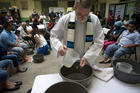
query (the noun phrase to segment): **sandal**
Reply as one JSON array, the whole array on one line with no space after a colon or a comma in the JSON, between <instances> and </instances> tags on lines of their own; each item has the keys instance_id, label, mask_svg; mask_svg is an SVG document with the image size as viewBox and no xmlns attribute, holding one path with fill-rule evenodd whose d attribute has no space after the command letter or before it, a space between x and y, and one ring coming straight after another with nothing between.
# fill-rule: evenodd
<instances>
[{"instance_id":1,"label":"sandal","mask_svg":"<svg viewBox=\"0 0 140 93\"><path fill-rule=\"evenodd\" d=\"M22 71L20 70L17 72L26 72L28 68L26 67L22 67Z\"/></svg>"},{"instance_id":2,"label":"sandal","mask_svg":"<svg viewBox=\"0 0 140 93\"><path fill-rule=\"evenodd\" d=\"M111 63L111 60L106 60L108 61L101 61L98 63L103 64Z\"/></svg>"},{"instance_id":3,"label":"sandal","mask_svg":"<svg viewBox=\"0 0 140 93\"><path fill-rule=\"evenodd\" d=\"M16 81L15 84L16 82L15 86L17 86L22 85L22 81Z\"/></svg>"},{"instance_id":4,"label":"sandal","mask_svg":"<svg viewBox=\"0 0 140 93\"><path fill-rule=\"evenodd\" d=\"M19 87L21 86L16 86L13 88L4 88L5 91L13 91L21 88Z\"/></svg>"}]
</instances>

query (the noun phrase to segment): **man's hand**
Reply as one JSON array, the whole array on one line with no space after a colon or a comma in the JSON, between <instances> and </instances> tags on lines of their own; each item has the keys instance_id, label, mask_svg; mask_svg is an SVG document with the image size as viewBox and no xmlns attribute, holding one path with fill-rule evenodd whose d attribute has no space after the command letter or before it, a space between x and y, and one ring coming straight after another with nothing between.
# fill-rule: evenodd
<instances>
[{"instance_id":1,"label":"man's hand","mask_svg":"<svg viewBox=\"0 0 140 93\"><path fill-rule=\"evenodd\" d=\"M7 52L7 56L8 55L12 54L12 52Z\"/></svg>"},{"instance_id":2,"label":"man's hand","mask_svg":"<svg viewBox=\"0 0 140 93\"><path fill-rule=\"evenodd\" d=\"M83 67L84 67L87 61L87 59L83 57L82 58L80 62L80 66Z\"/></svg>"},{"instance_id":3,"label":"man's hand","mask_svg":"<svg viewBox=\"0 0 140 93\"><path fill-rule=\"evenodd\" d=\"M60 47L58 51L58 53L62 56L64 56L66 53L67 47L64 45Z\"/></svg>"},{"instance_id":4,"label":"man's hand","mask_svg":"<svg viewBox=\"0 0 140 93\"><path fill-rule=\"evenodd\" d=\"M0 25L0 28L4 27L2 26L4 25Z\"/></svg>"},{"instance_id":5,"label":"man's hand","mask_svg":"<svg viewBox=\"0 0 140 93\"><path fill-rule=\"evenodd\" d=\"M17 47L20 47L20 43L19 44L18 42Z\"/></svg>"},{"instance_id":6,"label":"man's hand","mask_svg":"<svg viewBox=\"0 0 140 93\"><path fill-rule=\"evenodd\" d=\"M128 48L130 46L126 45L121 46L124 48Z\"/></svg>"}]
</instances>

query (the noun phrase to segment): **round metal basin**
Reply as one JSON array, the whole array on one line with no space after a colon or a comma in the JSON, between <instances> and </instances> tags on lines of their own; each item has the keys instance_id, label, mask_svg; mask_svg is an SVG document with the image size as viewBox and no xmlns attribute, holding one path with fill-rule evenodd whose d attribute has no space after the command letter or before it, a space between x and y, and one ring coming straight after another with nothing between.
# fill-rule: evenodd
<instances>
[{"instance_id":1,"label":"round metal basin","mask_svg":"<svg viewBox=\"0 0 140 93\"><path fill-rule=\"evenodd\" d=\"M115 77L122 81L126 82L127 83L140 83L140 63L138 62L126 59L117 59L119 60L115 60L113 63L113 68ZM119 61L119 64L121 62L125 62L131 65L132 65L133 70L131 72L129 71L123 71L122 69L122 71L118 69L116 65Z\"/></svg>"},{"instance_id":2,"label":"round metal basin","mask_svg":"<svg viewBox=\"0 0 140 93\"><path fill-rule=\"evenodd\" d=\"M88 92L85 87L84 87L80 84L73 82L60 82L58 83L57 83L48 88L45 92L46 93L88 93Z\"/></svg>"},{"instance_id":3,"label":"round metal basin","mask_svg":"<svg viewBox=\"0 0 140 93\"><path fill-rule=\"evenodd\" d=\"M85 86L88 86L90 83L92 79L93 75L93 70L91 66L87 64L83 67L80 67L79 63L80 65L80 62L75 62L71 68L68 68L64 66L61 67L60 72L61 73L59 73L62 78L67 81L74 81L79 83Z\"/></svg>"},{"instance_id":4,"label":"round metal basin","mask_svg":"<svg viewBox=\"0 0 140 93\"><path fill-rule=\"evenodd\" d=\"M40 63L44 61L44 55L40 54L37 54L33 56L33 62L36 63Z\"/></svg>"}]
</instances>

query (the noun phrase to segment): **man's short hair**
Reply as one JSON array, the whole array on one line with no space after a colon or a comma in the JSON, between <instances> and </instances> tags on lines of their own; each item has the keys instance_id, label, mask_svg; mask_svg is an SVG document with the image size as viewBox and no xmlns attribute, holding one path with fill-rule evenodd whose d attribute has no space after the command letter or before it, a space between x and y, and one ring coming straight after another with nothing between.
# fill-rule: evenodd
<instances>
[{"instance_id":1,"label":"man's short hair","mask_svg":"<svg viewBox=\"0 0 140 93\"><path fill-rule=\"evenodd\" d=\"M92 1L94 0L75 0L75 2L74 6L75 8L77 4L79 4L83 7L88 9L92 7Z\"/></svg>"},{"instance_id":2,"label":"man's short hair","mask_svg":"<svg viewBox=\"0 0 140 93\"><path fill-rule=\"evenodd\" d=\"M16 29L15 34L20 34L20 32L21 31L17 30Z\"/></svg>"},{"instance_id":3,"label":"man's short hair","mask_svg":"<svg viewBox=\"0 0 140 93\"><path fill-rule=\"evenodd\" d=\"M24 21L27 22L31 22L28 20Z\"/></svg>"}]
</instances>

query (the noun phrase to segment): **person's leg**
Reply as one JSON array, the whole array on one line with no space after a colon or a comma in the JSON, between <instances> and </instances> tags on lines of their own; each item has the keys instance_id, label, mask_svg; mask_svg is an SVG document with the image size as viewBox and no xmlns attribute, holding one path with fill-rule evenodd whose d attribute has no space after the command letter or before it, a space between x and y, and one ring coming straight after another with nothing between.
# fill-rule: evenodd
<instances>
[{"instance_id":1,"label":"person's leg","mask_svg":"<svg viewBox=\"0 0 140 93\"><path fill-rule=\"evenodd\" d=\"M108 41L110 42L105 42L104 45L103 49L106 50L107 47L112 44L116 42L114 41Z\"/></svg>"},{"instance_id":2,"label":"person's leg","mask_svg":"<svg viewBox=\"0 0 140 93\"><path fill-rule=\"evenodd\" d=\"M0 81L2 89L5 88L6 84L6 80L8 79L8 72L4 70L0 70Z\"/></svg>"},{"instance_id":3,"label":"person's leg","mask_svg":"<svg viewBox=\"0 0 140 93\"><path fill-rule=\"evenodd\" d=\"M20 47L14 47L9 50L10 51L18 53L18 55L20 55L24 60L24 50Z\"/></svg>"},{"instance_id":4,"label":"person's leg","mask_svg":"<svg viewBox=\"0 0 140 93\"><path fill-rule=\"evenodd\" d=\"M104 56L104 59L102 60L103 62L107 61L107 60L111 54L119 48L119 46L115 44L111 44L113 45L109 45L106 49L103 56Z\"/></svg>"},{"instance_id":5,"label":"person's leg","mask_svg":"<svg viewBox=\"0 0 140 93\"><path fill-rule=\"evenodd\" d=\"M14 48L10 49L10 51L13 51L18 53L23 59L23 60L28 61L28 58L30 60L27 56L26 50L25 52L24 49L20 47L12 47Z\"/></svg>"},{"instance_id":6,"label":"person's leg","mask_svg":"<svg viewBox=\"0 0 140 93\"><path fill-rule=\"evenodd\" d=\"M131 49L129 48L125 48L121 47L116 51L115 50L114 55L112 59L113 60L119 59L121 56L127 53L130 53L131 51Z\"/></svg>"},{"instance_id":7,"label":"person's leg","mask_svg":"<svg viewBox=\"0 0 140 93\"><path fill-rule=\"evenodd\" d=\"M18 59L16 55L12 54L8 55L5 55L0 58L4 59L8 59L12 60L14 67L16 67L20 64L18 64Z\"/></svg>"},{"instance_id":8,"label":"person's leg","mask_svg":"<svg viewBox=\"0 0 140 93\"><path fill-rule=\"evenodd\" d=\"M44 53L43 48L44 47L39 47L38 49L37 47L36 54L43 54Z\"/></svg>"},{"instance_id":9,"label":"person's leg","mask_svg":"<svg viewBox=\"0 0 140 93\"><path fill-rule=\"evenodd\" d=\"M0 57L3 59L7 59L12 60L12 62L15 68L16 66L17 70L17 71L24 72L28 69L25 67L21 67L23 66L19 65L18 58L16 54L17 53L12 53L14 54L7 55Z\"/></svg>"},{"instance_id":10,"label":"person's leg","mask_svg":"<svg viewBox=\"0 0 140 93\"><path fill-rule=\"evenodd\" d=\"M50 49L48 43L47 45L43 47L44 53L44 55L48 55L50 53Z\"/></svg>"},{"instance_id":11,"label":"person's leg","mask_svg":"<svg viewBox=\"0 0 140 93\"><path fill-rule=\"evenodd\" d=\"M5 60L1 60L0 63L0 68L6 68L14 66L13 65L13 64L12 60L4 59Z\"/></svg>"},{"instance_id":12,"label":"person's leg","mask_svg":"<svg viewBox=\"0 0 140 93\"><path fill-rule=\"evenodd\" d=\"M23 49L27 49L28 47L28 45L24 43L20 43L20 45Z\"/></svg>"},{"instance_id":13,"label":"person's leg","mask_svg":"<svg viewBox=\"0 0 140 93\"><path fill-rule=\"evenodd\" d=\"M8 72L4 70L1 69L0 72L0 83L5 83L8 77Z\"/></svg>"},{"instance_id":14,"label":"person's leg","mask_svg":"<svg viewBox=\"0 0 140 93\"><path fill-rule=\"evenodd\" d=\"M6 90L16 90L16 89L19 89L19 86L17 87L15 85L17 84L13 82L9 81L8 77L9 77L9 72L11 69L10 69L10 66L12 62L11 60L4 60L4 61L1 61L1 63L0 64L3 64L3 62L5 62L6 66L3 65L5 67L2 67L2 68L7 68L7 71L6 70L0 70L0 83L1 83L3 89L6 89ZM2 66L2 65L1 66Z\"/></svg>"},{"instance_id":15,"label":"person's leg","mask_svg":"<svg viewBox=\"0 0 140 93\"><path fill-rule=\"evenodd\" d=\"M9 76L8 72L4 70L0 70L0 77L2 80L2 82L0 81L3 89L6 90L11 91L12 90L16 90L20 88L20 86L16 86L16 83L9 81L8 76L9 78Z\"/></svg>"}]
</instances>

